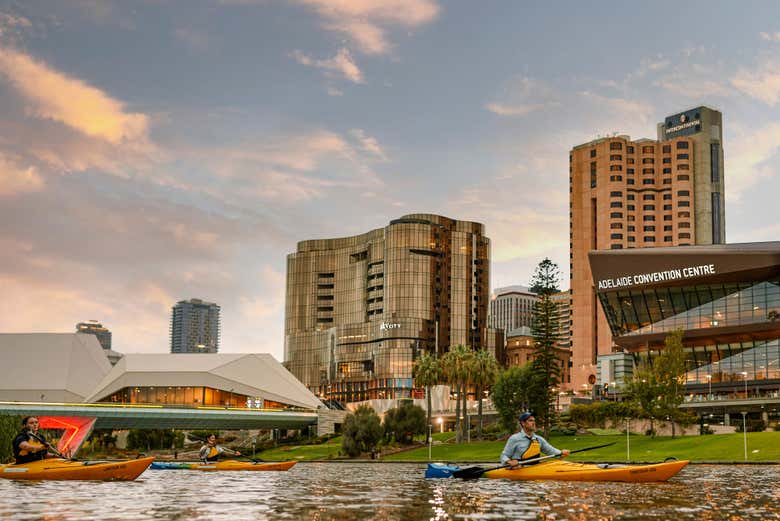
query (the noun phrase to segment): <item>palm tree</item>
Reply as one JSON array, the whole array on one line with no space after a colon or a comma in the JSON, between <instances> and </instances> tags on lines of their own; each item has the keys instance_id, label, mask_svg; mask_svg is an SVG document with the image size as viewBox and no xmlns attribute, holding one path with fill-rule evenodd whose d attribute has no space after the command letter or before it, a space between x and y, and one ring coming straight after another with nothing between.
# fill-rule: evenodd
<instances>
[{"instance_id":1,"label":"palm tree","mask_svg":"<svg viewBox=\"0 0 780 521\"><path fill-rule=\"evenodd\" d=\"M465 392L465 387L464 382L467 378L467 371L466 362L471 350L467 347L463 345L458 345L451 348L442 358L442 365L445 378L457 395L456 402L456 421L455 425L456 441L458 443L462 442L461 404L461 397Z\"/></svg>"},{"instance_id":2,"label":"palm tree","mask_svg":"<svg viewBox=\"0 0 780 521\"><path fill-rule=\"evenodd\" d=\"M429 427L432 425L432 411L431 388L440 383L442 376L442 372L441 365L435 356L425 352L415 363L413 373L416 386L425 387L427 399L427 420Z\"/></svg>"},{"instance_id":3,"label":"palm tree","mask_svg":"<svg viewBox=\"0 0 780 521\"><path fill-rule=\"evenodd\" d=\"M483 406L482 401L482 395L483 391L492 386L498 376L499 370L499 365L493 354L486 350L480 350L475 353L473 361L473 382L476 386L476 397L478 401L478 428L477 435L479 439L482 439L482 433L483 419L482 410Z\"/></svg>"}]
</instances>

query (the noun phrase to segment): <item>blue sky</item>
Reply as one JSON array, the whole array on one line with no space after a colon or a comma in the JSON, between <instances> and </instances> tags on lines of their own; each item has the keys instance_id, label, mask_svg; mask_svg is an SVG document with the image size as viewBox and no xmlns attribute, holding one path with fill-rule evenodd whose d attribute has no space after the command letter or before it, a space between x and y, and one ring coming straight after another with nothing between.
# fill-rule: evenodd
<instances>
[{"instance_id":1,"label":"blue sky","mask_svg":"<svg viewBox=\"0 0 780 521\"><path fill-rule=\"evenodd\" d=\"M79 320L97 319L113 331L115 349L126 352L166 352L171 305L180 299L201 298L222 305L222 352L263 351L282 359L285 259L300 240L353 235L379 227L406 213L429 212L484 223L492 243L492 287L527 283L536 264L547 255L559 264L568 282L568 151L574 146L613 132L655 139L655 125L667 115L705 103L724 112L727 242L776 241L780 232L774 208L780 187L780 6L774 2L533 3L412 0L34 1L0 0L0 288L0 332L71 331Z\"/></svg>"}]
</instances>

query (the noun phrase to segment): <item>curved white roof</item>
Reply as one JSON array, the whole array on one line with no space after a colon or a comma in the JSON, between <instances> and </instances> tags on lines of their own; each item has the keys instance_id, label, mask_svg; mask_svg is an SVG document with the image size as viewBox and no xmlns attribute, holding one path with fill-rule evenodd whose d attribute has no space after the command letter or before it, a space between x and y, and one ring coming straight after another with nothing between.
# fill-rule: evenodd
<instances>
[{"instance_id":1,"label":"curved white roof","mask_svg":"<svg viewBox=\"0 0 780 521\"><path fill-rule=\"evenodd\" d=\"M72 333L30 333L10 334L0 334L0 365L3 369L3 374L0 380L0 400L11 401L82 402L111 370L111 366L95 335Z\"/></svg>"},{"instance_id":2,"label":"curved white roof","mask_svg":"<svg viewBox=\"0 0 780 521\"><path fill-rule=\"evenodd\" d=\"M228 353L187 353L183 354L125 354L95 388L85 401L95 402L125 387L148 386L205 386L251 396L260 396L264 399L299 407L315 409L322 405L317 397L269 354Z\"/></svg>"}]
</instances>

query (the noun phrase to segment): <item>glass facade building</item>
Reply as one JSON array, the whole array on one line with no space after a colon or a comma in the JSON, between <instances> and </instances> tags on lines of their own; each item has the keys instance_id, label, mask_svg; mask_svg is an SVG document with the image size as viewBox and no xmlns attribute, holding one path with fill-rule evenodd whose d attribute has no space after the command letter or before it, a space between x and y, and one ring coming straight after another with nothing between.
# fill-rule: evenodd
<instances>
[{"instance_id":1,"label":"glass facade building","mask_svg":"<svg viewBox=\"0 0 780 521\"><path fill-rule=\"evenodd\" d=\"M635 358L653 356L662 350L666 336L673 331L682 329L686 356L686 382L690 400L725 399L759 399L778 395L780 381L780 242L718 245L611 252L591 252L590 260L599 299L606 315L615 344Z\"/></svg>"},{"instance_id":2,"label":"glass facade building","mask_svg":"<svg viewBox=\"0 0 780 521\"><path fill-rule=\"evenodd\" d=\"M312 391L324 398L345 402L412 397L412 369L415 358L423 352L445 353L452 344L491 349L501 360L503 343L500 333L488 327L490 241L484 234L484 225L475 222L459 221L433 214L411 214L392 221L388 226L352 237L302 241L287 260L284 365Z\"/></svg>"},{"instance_id":3,"label":"glass facade building","mask_svg":"<svg viewBox=\"0 0 780 521\"><path fill-rule=\"evenodd\" d=\"M170 329L171 345L171 353L214 353L218 352L220 330L220 308L217 304L204 301L200 299L191 299L187 301L180 301L172 309L172 316Z\"/></svg>"}]
</instances>

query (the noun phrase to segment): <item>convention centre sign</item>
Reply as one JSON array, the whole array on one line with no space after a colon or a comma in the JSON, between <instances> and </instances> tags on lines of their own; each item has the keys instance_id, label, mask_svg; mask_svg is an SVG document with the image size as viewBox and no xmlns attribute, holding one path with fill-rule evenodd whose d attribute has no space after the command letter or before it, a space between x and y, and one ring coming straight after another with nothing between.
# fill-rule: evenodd
<instances>
[{"instance_id":1,"label":"convention centre sign","mask_svg":"<svg viewBox=\"0 0 780 521\"><path fill-rule=\"evenodd\" d=\"M714 264L704 264L674 268L666 270L641 273L598 280L597 285L599 291L612 289L616 289L629 286L639 286L663 282L694 278L716 274L716 269Z\"/></svg>"}]
</instances>

